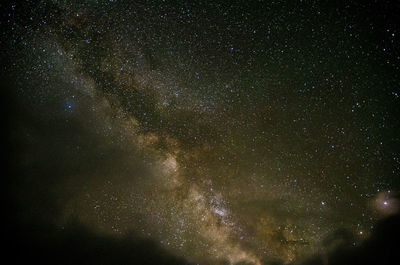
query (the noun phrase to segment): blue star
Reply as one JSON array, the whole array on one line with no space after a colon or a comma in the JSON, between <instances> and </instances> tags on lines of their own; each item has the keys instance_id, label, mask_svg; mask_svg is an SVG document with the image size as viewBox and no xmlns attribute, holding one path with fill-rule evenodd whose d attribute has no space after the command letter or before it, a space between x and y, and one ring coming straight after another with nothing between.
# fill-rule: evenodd
<instances>
[{"instance_id":1,"label":"blue star","mask_svg":"<svg viewBox=\"0 0 400 265\"><path fill-rule=\"evenodd\" d=\"M64 103L64 110L70 112L72 112L74 110L75 106L75 101L72 99L66 99Z\"/></svg>"}]
</instances>

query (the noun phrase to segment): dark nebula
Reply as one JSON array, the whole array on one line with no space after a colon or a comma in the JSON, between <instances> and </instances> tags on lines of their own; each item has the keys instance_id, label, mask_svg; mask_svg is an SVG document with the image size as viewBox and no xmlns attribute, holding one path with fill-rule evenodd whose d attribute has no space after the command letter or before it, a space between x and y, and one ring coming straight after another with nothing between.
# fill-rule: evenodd
<instances>
[{"instance_id":1,"label":"dark nebula","mask_svg":"<svg viewBox=\"0 0 400 265\"><path fill-rule=\"evenodd\" d=\"M4 137L4 203L6 226L5 245L13 263L71 264L394 264L389 260L398 259L400 168L400 28L396 21L400 8L399 2L379 1L249 1L123 1L43 1L1 2L1 84Z\"/></svg>"}]
</instances>

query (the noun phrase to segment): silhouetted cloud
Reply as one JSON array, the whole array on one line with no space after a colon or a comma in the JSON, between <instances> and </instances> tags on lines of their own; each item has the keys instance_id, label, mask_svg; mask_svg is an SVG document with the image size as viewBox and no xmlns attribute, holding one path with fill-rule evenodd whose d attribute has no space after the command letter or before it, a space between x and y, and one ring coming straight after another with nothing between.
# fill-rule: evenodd
<instances>
[{"instance_id":1,"label":"silhouetted cloud","mask_svg":"<svg viewBox=\"0 0 400 265\"><path fill-rule=\"evenodd\" d=\"M169 264L174 265L189 264L186 260L171 253L153 240L141 237L133 231L119 236L115 235L103 234L97 230L86 225L71 217L64 226L57 225L56 220L68 200L68 194L71 190L64 192L64 196L57 192L68 179L77 182L82 174L72 174L72 171L84 173L96 171L102 164L100 157L79 156L79 153L68 152L68 148L57 150L61 145L67 146L72 143L76 143L82 136L91 151L91 156L96 154L96 138L83 132L80 137L75 137L70 132L77 129L73 124L67 131L59 130L55 133L46 135L45 128L55 131L60 123L56 121L46 126L46 119L33 119L20 101L14 100L15 96L9 83L2 79L2 107L6 114L4 122L6 135L4 149L7 156L3 158L3 180L6 188L3 193L3 202L5 229L3 236L4 250L11 263L20 264L121 264ZM24 148L39 147L37 157L30 157L35 161L32 166L24 165L19 158ZM27 142L20 139L28 139L22 134L37 132L43 136L40 141L34 143L29 147ZM43 160L43 151L53 155L54 160L48 160L51 156L46 154L47 160ZM83 167L79 160L85 160L87 167ZM114 161L118 159L118 154L114 153ZM90 178L94 174L86 174L86 178Z\"/></svg>"},{"instance_id":2,"label":"silhouetted cloud","mask_svg":"<svg viewBox=\"0 0 400 265\"><path fill-rule=\"evenodd\" d=\"M332 242L341 242L340 244L336 244L334 250L326 254L313 256L300 263L303 265L323 265L327 264L332 265L359 265L378 264L382 265L387 264L397 264L400 260L399 244L400 232L400 216L399 214L388 217L377 224L375 231L371 235L371 236L358 246L354 247L348 245L351 240L350 234L342 231L333 235L326 240L331 245Z\"/></svg>"},{"instance_id":3,"label":"silhouetted cloud","mask_svg":"<svg viewBox=\"0 0 400 265\"><path fill-rule=\"evenodd\" d=\"M78 223L73 223L62 229L58 229L48 224L34 224L30 223L30 225L13 227L12 233L7 243L10 250L14 253L12 263L25 264L31 263L40 264L172 264L176 265L189 263L163 249L153 241L144 239L137 238L132 234L126 235L120 238L113 236L101 235L97 234L87 227L83 226Z\"/></svg>"}]
</instances>

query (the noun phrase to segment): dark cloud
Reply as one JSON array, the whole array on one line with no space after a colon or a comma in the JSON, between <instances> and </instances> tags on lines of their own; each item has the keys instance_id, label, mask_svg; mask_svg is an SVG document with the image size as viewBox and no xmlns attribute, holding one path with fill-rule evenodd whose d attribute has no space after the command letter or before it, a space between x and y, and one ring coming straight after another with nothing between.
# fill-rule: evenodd
<instances>
[{"instance_id":1,"label":"dark cloud","mask_svg":"<svg viewBox=\"0 0 400 265\"><path fill-rule=\"evenodd\" d=\"M318 255L310 258L300 263L303 265L324 265L322 264L339 265L345 264L352 265L376 265L380 264L385 265L394 264L398 264L400 260L399 244L400 232L400 215L398 214L389 217L379 222L371 236L364 241L358 246L353 245L354 241L350 232L343 230L338 231L327 238L325 242L328 250L325 254Z\"/></svg>"},{"instance_id":2,"label":"dark cloud","mask_svg":"<svg viewBox=\"0 0 400 265\"><path fill-rule=\"evenodd\" d=\"M14 224L8 227L9 237L3 238L7 241L5 249L13 254L7 257L15 263L24 264L30 263L49 264L172 264L176 265L183 264L190 264L182 258L169 253L152 240L139 238L131 233L120 237L98 234L91 229L78 223L70 223L61 229L45 223L33 223L31 219L30 224L22 225L18 225Z\"/></svg>"},{"instance_id":3,"label":"dark cloud","mask_svg":"<svg viewBox=\"0 0 400 265\"><path fill-rule=\"evenodd\" d=\"M92 178L96 177L96 181L110 173L107 169L111 163L118 167L117 163L124 163L126 157L122 150L116 150L103 154L104 141L100 144L101 137L88 130L81 130L77 119L71 119L71 123L65 126L65 120L38 114L49 109L46 105L32 112L28 111L32 106L23 105L15 97L13 82L3 79L2 88L2 107L6 113L4 122L7 142L3 151L7 154L3 159L3 180L6 184L3 196L4 221L6 228L3 239L3 246L8 260L14 263L65 264L190 264L186 260L171 253L163 248L156 241L137 235L133 230L119 236L101 233L71 216L61 227L55 221L63 211L66 204L75 196L74 187L92 183ZM130 168L136 168L136 173L147 174L145 169L141 168L130 158ZM81 145L81 152L77 152L72 147ZM122 182L127 183L126 177Z\"/></svg>"}]
</instances>

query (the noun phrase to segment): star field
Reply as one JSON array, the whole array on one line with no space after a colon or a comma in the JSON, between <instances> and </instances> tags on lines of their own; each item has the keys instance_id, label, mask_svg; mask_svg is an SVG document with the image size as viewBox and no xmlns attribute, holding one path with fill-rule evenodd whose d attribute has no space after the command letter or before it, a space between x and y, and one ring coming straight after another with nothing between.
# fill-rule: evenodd
<instances>
[{"instance_id":1,"label":"star field","mask_svg":"<svg viewBox=\"0 0 400 265\"><path fill-rule=\"evenodd\" d=\"M373 234L378 223L399 211L398 195L400 166L398 113L400 88L399 28L393 21L398 5L343 3L337 4L314 1L250 1L240 4L223 1L202 1L173 3L168 1L27 1L2 5L1 25L5 27L1 38L3 71L13 102L8 141L17 177L12 182L11 197L18 213L17 221L24 227L34 223L48 224L56 231L68 230L72 223L88 227L93 234L115 238L146 238L167 253L195 264L300 264L306 257L330 252L342 241L351 248L356 248Z\"/></svg>"}]
</instances>

